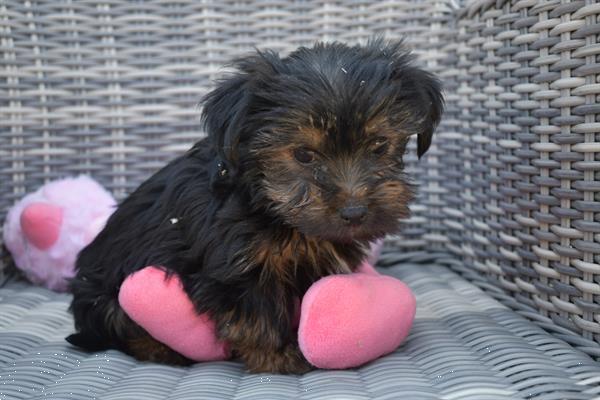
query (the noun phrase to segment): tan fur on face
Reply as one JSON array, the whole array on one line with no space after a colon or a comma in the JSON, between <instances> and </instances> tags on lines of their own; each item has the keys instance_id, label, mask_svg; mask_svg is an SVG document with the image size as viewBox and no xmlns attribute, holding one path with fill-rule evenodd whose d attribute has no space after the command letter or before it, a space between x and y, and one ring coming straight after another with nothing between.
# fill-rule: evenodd
<instances>
[{"instance_id":1,"label":"tan fur on face","mask_svg":"<svg viewBox=\"0 0 600 400\"><path fill-rule=\"evenodd\" d=\"M414 198L414 194L411 188L402 182L396 181L389 181L384 183L379 187L378 191L374 193L373 200L378 202L382 206L395 214L396 218L408 218L410 215L410 210L407 204L411 203ZM402 205L401 206L391 207L392 204Z\"/></svg>"},{"instance_id":2,"label":"tan fur on face","mask_svg":"<svg viewBox=\"0 0 600 400\"><path fill-rule=\"evenodd\" d=\"M321 129L317 128L313 126L298 126L298 130L301 135L302 141L308 148L313 149L317 149L321 146L325 136L326 132Z\"/></svg>"},{"instance_id":3,"label":"tan fur on face","mask_svg":"<svg viewBox=\"0 0 600 400\"><path fill-rule=\"evenodd\" d=\"M396 125L392 124L388 117L383 115L374 117L367 122L365 126L365 133L367 136L378 137L384 137L389 141L390 147L389 152L392 153L398 148L404 148L406 145L412 132L408 131L399 131ZM399 118L409 118L410 114L407 114L405 117L399 116Z\"/></svg>"},{"instance_id":4,"label":"tan fur on face","mask_svg":"<svg viewBox=\"0 0 600 400\"><path fill-rule=\"evenodd\" d=\"M383 130L384 132L386 127L389 128L389 122L386 116L381 115L373 118L368 121L365 126L365 134L370 135L380 135Z\"/></svg>"}]
</instances>

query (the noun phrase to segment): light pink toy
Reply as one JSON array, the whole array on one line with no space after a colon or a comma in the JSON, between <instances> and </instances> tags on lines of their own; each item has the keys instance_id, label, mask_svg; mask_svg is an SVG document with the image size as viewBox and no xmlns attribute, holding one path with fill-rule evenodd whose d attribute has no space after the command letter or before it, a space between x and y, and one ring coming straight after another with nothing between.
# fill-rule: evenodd
<instances>
[{"instance_id":1,"label":"light pink toy","mask_svg":"<svg viewBox=\"0 0 600 400\"><path fill-rule=\"evenodd\" d=\"M323 278L312 285L303 298L298 336L300 348L306 359L314 366L325 369L342 369L359 366L395 350L407 336L412 325L416 308L416 301L410 289L402 282L395 278L378 274L368 263L361 272L348 275L336 275Z\"/></svg>"},{"instance_id":2,"label":"light pink toy","mask_svg":"<svg viewBox=\"0 0 600 400\"><path fill-rule=\"evenodd\" d=\"M185 292L179 278L175 274L167 278L164 270L156 267L147 267L127 277L121 286L119 294L119 304L136 323L144 328L152 337L191 359L201 361L223 360L229 357L227 346L216 338L214 322L205 315L198 315L195 311L194 306Z\"/></svg>"},{"instance_id":3,"label":"light pink toy","mask_svg":"<svg viewBox=\"0 0 600 400\"><path fill-rule=\"evenodd\" d=\"M68 178L48 183L36 191L27 195L13 206L9 211L3 229L3 239L17 266L34 283L59 291L65 291L67 287L67 278L74 276L74 265L78 252L93 240L103 227L116 206L114 198L103 188L89 177L82 176L75 178Z\"/></svg>"},{"instance_id":4,"label":"light pink toy","mask_svg":"<svg viewBox=\"0 0 600 400\"><path fill-rule=\"evenodd\" d=\"M298 337L301 351L310 363L319 368L336 369L355 367L394 351L407 336L414 318L416 305L414 296L407 286L395 278L378 274L369 261L365 261L358 272L353 274L329 276L318 281L309 288L302 301ZM216 339L214 323L205 315L197 315L178 278L174 276L167 278L165 272L160 268L149 266L129 276L122 284L119 295L120 304L130 317L149 332L154 338L194 361L224 360L230 356L226 345ZM382 246L378 244L369 260L374 262Z\"/></svg>"}]
</instances>

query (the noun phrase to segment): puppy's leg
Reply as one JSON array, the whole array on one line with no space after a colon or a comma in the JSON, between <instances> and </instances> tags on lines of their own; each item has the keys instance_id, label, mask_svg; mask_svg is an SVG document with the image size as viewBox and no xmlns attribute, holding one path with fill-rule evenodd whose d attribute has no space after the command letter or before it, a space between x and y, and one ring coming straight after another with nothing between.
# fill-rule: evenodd
<instances>
[{"instance_id":1,"label":"puppy's leg","mask_svg":"<svg viewBox=\"0 0 600 400\"><path fill-rule=\"evenodd\" d=\"M187 366L193 363L191 360L176 352L164 344L152 338L149 334L145 333L136 338L130 339L127 342L128 352L137 359L141 361L147 361L174 365Z\"/></svg>"},{"instance_id":2,"label":"puppy's leg","mask_svg":"<svg viewBox=\"0 0 600 400\"><path fill-rule=\"evenodd\" d=\"M97 351L109 348L116 348L125 352L140 360L159 362L178 365L187 365L192 362L151 337L146 331L132 320L124 311L118 301L116 293L106 293L101 285L101 281L77 276L72 282L71 290L74 294L74 299L71 305L71 310L74 316L78 332L68 337L66 341L90 351Z\"/></svg>"},{"instance_id":3,"label":"puppy's leg","mask_svg":"<svg viewBox=\"0 0 600 400\"><path fill-rule=\"evenodd\" d=\"M259 373L280 373L301 374L309 371L313 368L306 360L300 351L296 341L283 344L276 331L267 331L264 327L260 328L245 321L239 320L231 323L224 330L223 338L231 343L233 353L241 358L250 372ZM262 323L254 321L260 325Z\"/></svg>"},{"instance_id":4,"label":"puppy's leg","mask_svg":"<svg viewBox=\"0 0 600 400\"><path fill-rule=\"evenodd\" d=\"M215 315L219 335L221 339L229 343L233 353L241 358L251 372L287 373L298 374L309 372L312 368L300 351L297 342L297 336L292 327L292 313L286 303L275 296L269 296L267 291L257 298L255 293L248 293L239 299L234 309L222 315Z\"/></svg>"}]
</instances>

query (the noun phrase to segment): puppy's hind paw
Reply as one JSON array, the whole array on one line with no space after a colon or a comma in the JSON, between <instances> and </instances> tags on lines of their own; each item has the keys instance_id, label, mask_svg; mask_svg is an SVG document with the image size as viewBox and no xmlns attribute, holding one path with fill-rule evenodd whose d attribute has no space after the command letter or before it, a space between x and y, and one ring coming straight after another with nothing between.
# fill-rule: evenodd
<instances>
[{"instance_id":1,"label":"puppy's hind paw","mask_svg":"<svg viewBox=\"0 0 600 400\"><path fill-rule=\"evenodd\" d=\"M290 345L281 351L265 354L264 349L259 349L253 354L246 354L242 356L250 372L255 373L269 373L292 374L303 374L315 369L304 357L297 346Z\"/></svg>"}]
</instances>

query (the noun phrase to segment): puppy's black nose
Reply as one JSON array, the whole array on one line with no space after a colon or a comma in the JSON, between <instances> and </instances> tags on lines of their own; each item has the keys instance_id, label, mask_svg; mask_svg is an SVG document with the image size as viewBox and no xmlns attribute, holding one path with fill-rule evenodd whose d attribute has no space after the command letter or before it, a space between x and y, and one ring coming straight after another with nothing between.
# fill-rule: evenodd
<instances>
[{"instance_id":1,"label":"puppy's black nose","mask_svg":"<svg viewBox=\"0 0 600 400\"><path fill-rule=\"evenodd\" d=\"M342 219L348 224L357 225L363 222L367 213L367 206L358 206L352 205L354 206L347 206L340 209L339 212Z\"/></svg>"}]
</instances>

